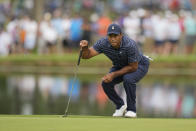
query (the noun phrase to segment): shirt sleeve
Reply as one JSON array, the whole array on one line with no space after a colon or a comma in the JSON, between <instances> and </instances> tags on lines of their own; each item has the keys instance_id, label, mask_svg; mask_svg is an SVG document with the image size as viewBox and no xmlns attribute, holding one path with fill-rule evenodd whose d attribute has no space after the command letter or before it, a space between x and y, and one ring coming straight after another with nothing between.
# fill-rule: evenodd
<instances>
[{"instance_id":1,"label":"shirt sleeve","mask_svg":"<svg viewBox=\"0 0 196 131\"><path fill-rule=\"evenodd\" d=\"M93 46L93 47L98 53L102 53L103 51L102 52L103 44L103 40L101 39L102 40L98 40Z\"/></svg>"},{"instance_id":2,"label":"shirt sleeve","mask_svg":"<svg viewBox=\"0 0 196 131\"><path fill-rule=\"evenodd\" d=\"M134 44L130 44L132 45L128 47L128 54L127 52L128 56L128 63L139 62L139 51L137 46L135 42L132 43Z\"/></svg>"}]
</instances>

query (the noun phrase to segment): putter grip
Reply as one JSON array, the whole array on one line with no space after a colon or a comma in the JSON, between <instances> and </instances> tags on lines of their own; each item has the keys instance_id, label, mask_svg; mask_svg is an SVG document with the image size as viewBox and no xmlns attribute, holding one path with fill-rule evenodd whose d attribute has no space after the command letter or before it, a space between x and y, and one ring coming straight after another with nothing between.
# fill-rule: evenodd
<instances>
[{"instance_id":1,"label":"putter grip","mask_svg":"<svg viewBox=\"0 0 196 131\"><path fill-rule=\"evenodd\" d=\"M81 57L82 55L82 50L80 50L79 57L78 56L78 61L77 65L79 66Z\"/></svg>"}]
</instances>

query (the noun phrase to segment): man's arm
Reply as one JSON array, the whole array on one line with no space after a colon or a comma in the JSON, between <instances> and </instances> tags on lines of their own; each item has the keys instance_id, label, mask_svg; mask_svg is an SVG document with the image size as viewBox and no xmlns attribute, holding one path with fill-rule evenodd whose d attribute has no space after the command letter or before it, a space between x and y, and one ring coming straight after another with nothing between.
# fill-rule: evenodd
<instances>
[{"instance_id":1,"label":"man's arm","mask_svg":"<svg viewBox=\"0 0 196 131\"><path fill-rule=\"evenodd\" d=\"M138 62L133 62L135 63L128 63L130 64L117 71L109 73L110 74L105 75L102 79L103 81L107 83L111 82L114 78L125 74L128 73L136 71L138 67Z\"/></svg>"},{"instance_id":2,"label":"man's arm","mask_svg":"<svg viewBox=\"0 0 196 131\"><path fill-rule=\"evenodd\" d=\"M88 48L88 41L84 40L82 40L81 42L80 40L80 45L82 52L82 58L84 59L88 59L99 54L93 47Z\"/></svg>"}]
</instances>

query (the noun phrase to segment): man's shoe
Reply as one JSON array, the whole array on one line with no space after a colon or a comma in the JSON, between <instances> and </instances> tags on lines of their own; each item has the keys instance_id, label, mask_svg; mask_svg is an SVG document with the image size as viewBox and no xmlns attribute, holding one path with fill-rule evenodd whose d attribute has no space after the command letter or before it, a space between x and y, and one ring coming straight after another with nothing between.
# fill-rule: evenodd
<instances>
[{"instance_id":1,"label":"man's shoe","mask_svg":"<svg viewBox=\"0 0 196 131\"><path fill-rule=\"evenodd\" d=\"M125 117L130 118L136 118L137 116L137 114L135 112L131 111L127 111L125 115Z\"/></svg>"},{"instance_id":2,"label":"man's shoe","mask_svg":"<svg viewBox=\"0 0 196 131\"><path fill-rule=\"evenodd\" d=\"M114 112L116 113L113 114L113 117L122 117L124 114L126 110L127 106L126 105L122 105L124 106L120 106L122 107Z\"/></svg>"}]
</instances>

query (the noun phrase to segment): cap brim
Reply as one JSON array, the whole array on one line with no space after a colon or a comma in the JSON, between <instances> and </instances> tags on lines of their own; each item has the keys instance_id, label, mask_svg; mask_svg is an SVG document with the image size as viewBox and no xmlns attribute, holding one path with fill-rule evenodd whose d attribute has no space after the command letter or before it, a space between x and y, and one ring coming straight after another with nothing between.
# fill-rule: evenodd
<instances>
[{"instance_id":1,"label":"cap brim","mask_svg":"<svg viewBox=\"0 0 196 131\"><path fill-rule=\"evenodd\" d=\"M114 34L119 35L117 34L121 34L118 32L108 32L107 35Z\"/></svg>"}]
</instances>

